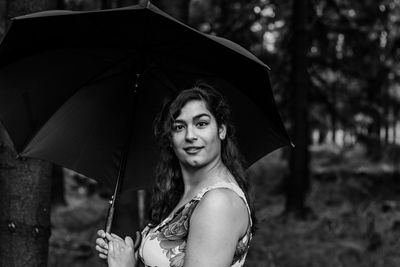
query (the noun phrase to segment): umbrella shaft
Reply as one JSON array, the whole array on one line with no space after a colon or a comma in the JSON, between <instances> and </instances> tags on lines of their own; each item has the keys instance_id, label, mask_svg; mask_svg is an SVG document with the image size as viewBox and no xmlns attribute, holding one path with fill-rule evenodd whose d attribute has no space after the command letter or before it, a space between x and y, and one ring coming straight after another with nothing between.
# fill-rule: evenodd
<instances>
[{"instance_id":1,"label":"umbrella shaft","mask_svg":"<svg viewBox=\"0 0 400 267\"><path fill-rule=\"evenodd\" d=\"M133 130L133 122L131 122L128 128L128 133L124 148L122 152L121 159L120 167L119 168L118 175L115 187L114 193L110 201L110 206L108 212L105 229L107 233L110 233L112 225L115 208L115 202L117 199L118 194L124 178L124 176L130 144L131 137ZM139 86L141 75L136 73L136 78L132 97L132 121L134 116L135 103L137 90Z\"/></svg>"},{"instance_id":2,"label":"umbrella shaft","mask_svg":"<svg viewBox=\"0 0 400 267\"><path fill-rule=\"evenodd\" d=\"M111 228L114 214L115 208L111 203L109 210L108 211L108 212L106 224L105 229L106 233L111 233Z\"/></svg>"}]
</instances>

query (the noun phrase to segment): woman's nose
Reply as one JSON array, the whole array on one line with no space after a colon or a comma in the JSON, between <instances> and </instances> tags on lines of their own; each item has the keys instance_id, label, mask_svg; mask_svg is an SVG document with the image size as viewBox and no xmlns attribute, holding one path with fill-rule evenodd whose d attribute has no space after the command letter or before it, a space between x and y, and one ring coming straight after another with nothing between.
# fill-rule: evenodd
<instances>
[{"instance_id":1,"label":"woman's nose","mask_svg":"<svg viewBox=\"0 0 400 267\"><path fill-rule=\"evenodd\" d=\"M194 128L190 126L188 127L187 128L186 135L185 137L187 141L192 141L197 140L197 137L194 129L192 129Z\"/></svg>"}]
</instances>

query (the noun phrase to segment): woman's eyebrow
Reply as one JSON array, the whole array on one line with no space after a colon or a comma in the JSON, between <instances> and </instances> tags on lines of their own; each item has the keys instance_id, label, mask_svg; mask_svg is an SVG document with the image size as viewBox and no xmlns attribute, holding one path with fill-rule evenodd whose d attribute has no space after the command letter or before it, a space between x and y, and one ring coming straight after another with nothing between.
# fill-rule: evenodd
<instances>
[{"instance_id":1,"label":"woman's eyebrow","mask_svg":"<svg viewBox=\"0 0 400 267\"><path fill-rule=\"evenodd\" d=\"M181 119L176 119L172 122L175 123L185 123L185 121Z\"/></svg>"},{"instance_id":2,"label":"woman's eyebrow","mask_svg":"<svg viewBox=\"0 0 400 267\"><path fill-rule=\"evenodd\" d=\"M210 118L212 117L208 114L206 113L203 113L199 114L193 117L192 120L197 120L204 116L208 116L206 117ZM172 122L175 123L184 123L186 122L182 119L178 119L180 118L176 119Z\"/></svg>"},{"instance_id":3,"label":"woman's eyebrow","mask_svg":"<svg viewBox=\"0 0 400 267\"><path fill-rule=\"evenodd\" d=\"M193 117L193 120L196 120L204 116L206 116L210 118L212 117L208 114L206 113L202 113L200 114L199 114Z\"/></svg>"}]
</instances>

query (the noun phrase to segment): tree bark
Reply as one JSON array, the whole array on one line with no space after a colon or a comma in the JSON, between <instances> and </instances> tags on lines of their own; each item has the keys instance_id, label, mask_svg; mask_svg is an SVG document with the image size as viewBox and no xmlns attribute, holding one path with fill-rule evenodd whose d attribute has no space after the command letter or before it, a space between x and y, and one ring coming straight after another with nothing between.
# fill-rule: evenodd
<instances>
[{"instance_id":1,"label":"tree bark","mask_svg":"<svg viewBox=\"0 0 400 267\"><path fill-rule=\"evenodd\" d=\"M0 266L46 266L48 253L48 239L50 235L50 212L51 178L50 174L51 168L51 164L37 160L29 159L16 159L16 153L12 150L12 145L3 127L1 129L0 176Z\"/></svg>"},{"instance_id":2,"label":"tree bark","mask_svg":"<svg viewBox=\"0 0 400 267\"><path fill-rule=\"evenodd\" d=\"M301 216L305 214L306 209L305 202L309 187L309 154L308 147L310 142L309 138L308 103L308 83L307 60L308 35L307 24L307 9L308 5L306 0L297 0L293 2L292 25L293 29L292 50L293 51L292 58L291 87L291 116L293 120L291 132L294 140L295 147L290 156L290 172L287 183L286 200L285 212Z\"/></svg>"},{"instance_id":3,"label":"tree bark","mask_svg":"<svg viewBox=\"0 0 400 267\"><path fill-rule=\"evenodd\" d=\"M5 33L6 27L6 16L7 16L6 12L7 8L6 7L7 1L5 0L0 0L0 41L1 41Z\"/></svg>"},{"instance_id":4,"label":"tree bark","mask_svg":"<svg viewBox=\"0 0 400 267\"><path fill-rule=\"evenodd\" d=\"M0 266L46 266L48 255L48 241L50 234L50 226L51 164L37 160L29 159L16 159L16 154L12 147L12 144L2 125L0 125L0 241ZM5 15L3 19L43 10L56 8L57 1L49 0L9 0L5 2ZM4 25L9 23L3 21Z\"/></svg>"}]
</instances>

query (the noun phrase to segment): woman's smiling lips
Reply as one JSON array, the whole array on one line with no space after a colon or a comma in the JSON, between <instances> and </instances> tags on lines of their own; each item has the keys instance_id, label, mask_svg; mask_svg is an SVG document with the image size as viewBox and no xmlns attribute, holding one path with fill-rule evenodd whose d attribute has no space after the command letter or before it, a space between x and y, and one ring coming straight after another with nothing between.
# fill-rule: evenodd
<instances>
[{"instance_id":1,"label":"woman's smiling lips","mask_svg":"<svg viewBox=\"0 0 400 267\"><path fill-rule=\"evenodd\" d=\"M190 154L194 154L201 150L204 147L202 146L187 146L189 147L184 147L183 149L186 153Z\"/></svg>"}]
</instances>

